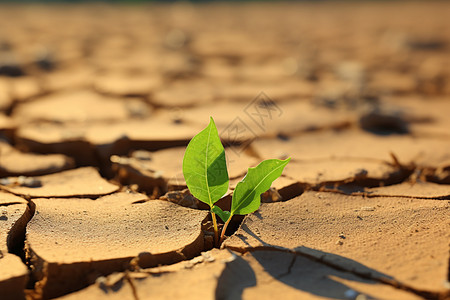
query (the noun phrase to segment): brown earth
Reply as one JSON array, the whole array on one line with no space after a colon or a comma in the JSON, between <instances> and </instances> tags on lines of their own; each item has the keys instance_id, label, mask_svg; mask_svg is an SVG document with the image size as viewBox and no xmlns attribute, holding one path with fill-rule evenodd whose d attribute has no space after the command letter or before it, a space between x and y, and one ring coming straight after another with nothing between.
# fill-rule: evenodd
<instances>
[{"instance_id":1,"label":"brown earth","mask_svg":"<svg viewBox=\"0 0 450 300\"><path fill-rule=\"evenodd\" d=\"M392 2L249 3L108 5L104 4L50 5L0 5L0 299L274 299L450 299L450 17L450 2ZM225 149L230 180L230 190L217 204L224 209L229 208L234 187L245 176L247 169L268 158L292 158L282 175L262 197L261 209L245 217L235 215L221 249L214 248L211 220L205 206L187 191L182 172L183 151L191 138L208 124L210 116L214 117Z\"/></svg>"}]
</instances>

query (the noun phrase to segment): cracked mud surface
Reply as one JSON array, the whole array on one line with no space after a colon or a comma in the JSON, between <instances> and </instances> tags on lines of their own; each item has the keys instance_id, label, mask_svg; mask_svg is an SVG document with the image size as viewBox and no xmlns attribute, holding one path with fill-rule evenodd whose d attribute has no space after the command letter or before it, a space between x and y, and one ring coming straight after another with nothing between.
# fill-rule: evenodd
<instances>
[{"instance_id":1,"label":"cracked mud surface","mask_svg":"<svg viewBox=\"0 0 450 300\"><path fill-rule=\"evenodd\" d=\"M0 5L0 298L11 299L275 299L450 299L450 74L449 3L322 3L165 4L153 5ZM208 209L188 192L182 173L182 158L188 141L207 125L213 115L226 151L230 188L217 205L228 210L235 185L245 176L247 169L268 158L292 158L282 175L262 197L261 209L245 217L235 215L221 249L214 248Z\"/></svg>"},{"instance_id":2,"label":"cracked mud surface","mask_svg":"<svg viewBox=\"0 0 450 300\"><path fill-rule=\"evenodd\" d=\"M328 261L328 254L333 263L345 269L367 274L371 277L393 278L421 290L445 290L441 283L446 281L448 266L446 262L448 258L449 222L448 216L450 207L447 200L437 201L388 197L378 198L365 198L361 196L348 196L331 193L306 192L299 197L280 203L263 204L259 211L246 217L237 232L224 243L225 247L241 252L256 248L275 247L289 249L294 249L299 246L297 241L302 241L300 248L304 251L315 249L317 257ZM352 261L371 269L359 270L360 266L352 266ZM342 259L333 259L333 255L340 255ZM327 207L335 208L333 213Z\"/></svg>"},{"instance_id":3,"label":"cracked mud surface","mask_svg":"<svg viewBox=\"0 0 450 300\"><path fill-rule=\"evenodd\" d=\"M52 298L80 288L92 283L96 277L129 268L132 258L139 256L138 266L147 267L172 263L198 255L204 248L203 234L200 227L208 212L185 208L169 202L157 200L140 202L147 199L143 194L116 193L93 200L89 199L71 198L33 199L36 209L33 219L28 223L26 241L29 254L39 280L38 284L44 298ZM177 218L169 218L172 213Z\"/></svg>"}]
</instances>

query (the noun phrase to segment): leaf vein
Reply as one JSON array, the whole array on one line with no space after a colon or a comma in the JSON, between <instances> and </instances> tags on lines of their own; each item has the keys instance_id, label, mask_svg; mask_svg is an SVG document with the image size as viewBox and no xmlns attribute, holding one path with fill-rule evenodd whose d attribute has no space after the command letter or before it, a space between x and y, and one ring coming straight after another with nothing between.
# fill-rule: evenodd
<instances>
[{"instance_id":1,"label":"leaf vein","mask_svg":"<svg viewBox=\"0 0 450 300\"><path fill-rule=\"evenodd\" d=\"M270 171L266 176L265 174L264 178L252 189L251 189L250 193L248 193L246 197L241 201L239 203L237 206L231 213L234 214L235 211L238 210L247 199L251 193L257 190L257 189L265 179L277 170L282 167L283 167L283 164Z\"/></svg>"}]
</instances>

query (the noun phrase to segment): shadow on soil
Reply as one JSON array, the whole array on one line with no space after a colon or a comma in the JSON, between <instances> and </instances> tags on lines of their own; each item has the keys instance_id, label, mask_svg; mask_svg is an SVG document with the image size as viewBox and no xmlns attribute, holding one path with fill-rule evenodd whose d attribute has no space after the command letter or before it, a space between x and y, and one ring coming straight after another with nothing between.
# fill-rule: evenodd
<instances>
[{"instance_id":1,"label":"shadow on soil","mask_svg":"<svg viewBox=\"0 0 450 300\"><path fill-rule=\"evenodd\" d=\"M264 242L244 225L243 229L253 237L261 242L262 246L250 249L245 258L238 256L232 261L228 263L218 280L216 291L216 299L241 299L245 289L258 285L261 289L271 294L271 287L277 289L284 285L312 295L334 299L352 299L361 293L343 282L355 282L367 284L381 284L375 279L394 280L390 276L368 267L356 261L337 255L302 246L294 249L289 249L271 245ZM239 236L243 242L247 244L245 237ZM366 294L366 299L375 299ZM263 287L270 282L270 287ZM247 292L252 293L251 288Z\"/></svg>"}]
</instances>

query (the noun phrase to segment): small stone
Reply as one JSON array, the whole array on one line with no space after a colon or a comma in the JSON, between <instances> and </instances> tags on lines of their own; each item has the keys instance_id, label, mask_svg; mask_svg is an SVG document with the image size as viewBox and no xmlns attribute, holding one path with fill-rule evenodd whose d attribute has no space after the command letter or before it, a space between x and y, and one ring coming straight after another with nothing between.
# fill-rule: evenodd
<instances>
[{"instance_id":1,"label":"small stone","mask_svg":"<svg viewBox=\"0 0 450 300\"><path fill-rule=\"evenodd\" d=\"M208 262L214 262L215 260L215 258L208 252L202 252L201 254L205 261Z\"/></svg>"},{"instance_id":2,"label":"small stone","mask_svg":"<svg viewBox=\"0 0 450 300\"><path fill-rule=\"evenodd\" d=\"M42 185L41 181L40 180L36 178L23 176L19 176L18 179L18 183L20 186L29 187L41 187Z\"/></svg>"},{"instance_id":3,"label":"small stone","mask_svg":"<svg viewBox=\"0 0 450 300\"><path fill-rule=\"evenodd\" d=\"M362 206L361 211L373 211L376 209L373 207L363 207Z\"/></svg>"},{"instance_id":4,"label":"small stone","mask_svg":"<svg viewBox=\"0 0 450 300\"><path fill-rule=\"evenodd\" d=\"M354 299L357 300L367 300L368 299L366 295L362 294L360 294Z\"/></svg>"},{"instance_id":5,"label":"small stone","mask_svg":"<svg viewBox=\"0 0 450 300\"><path fill-rule=\"evenodd\" d=\"M350 289L346 291L345 292L344 294L347 299L357 299L355 298L359 295L358 294L355 290Z\"/></svg>"}]
</instances>

